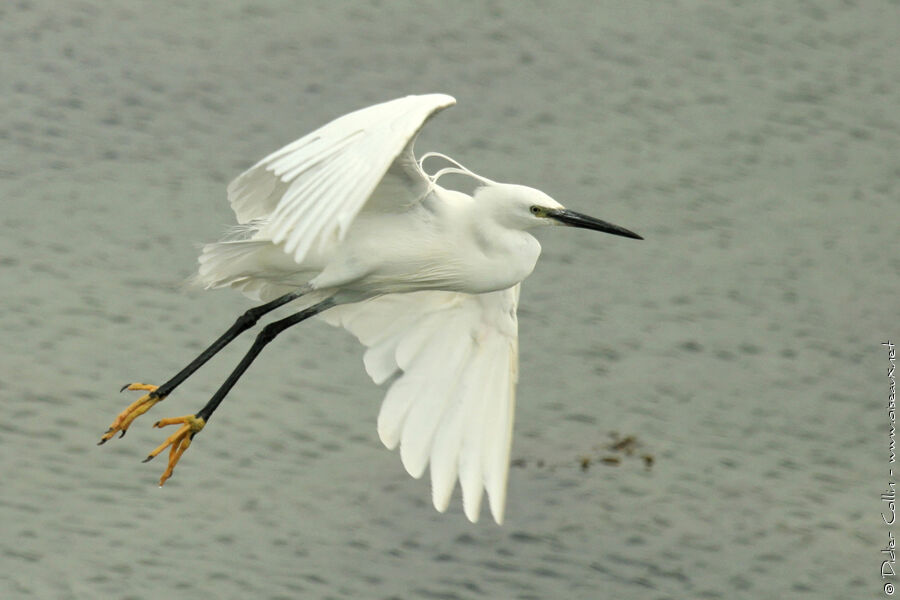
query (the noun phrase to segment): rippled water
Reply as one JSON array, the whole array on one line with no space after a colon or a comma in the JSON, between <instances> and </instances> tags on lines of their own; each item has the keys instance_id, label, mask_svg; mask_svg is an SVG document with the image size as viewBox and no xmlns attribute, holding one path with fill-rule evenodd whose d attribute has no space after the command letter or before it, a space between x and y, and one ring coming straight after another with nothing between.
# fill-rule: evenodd
<instances>
[{"instance_id":1,"label":"rippled water","mask_svg":"<svg viewBox=\"0 0 900 600\"><path fill-rule=\"evenodd\" d=\"M878 344L898 331L896 302L900 68L896 59L897 6L841 3L623 3L598 9L593 2L469 5L371 3L158 3L22 1L0 7L0 45L4 58L0 124L0 466L0 594L4 598L847 598L880 593L878 551L888 539L877 494L887 485L886 354ZM267 349L192 446L165 489L155 487L163 461L139 462L163 437L147 420L100 450L93 444L128 398L115 392L126 381L163 382L249 306L234 293L189 293L182 284L195 268L196 243L215 239L232 219L223 193L226 182L265 153L346 111L408 92L452 92L460 103L430 124L418 148L443 150L493 179L534 184L569 206L633 229L648 238L640 244L585 232L547 232L542 262L523 290L520 317L522 369L506 525L466 522L457 496L445 516L433 512L427 481L413 481L377 439L374 423L382 393L366 379L355 340L320 323L297 328ZM234 344L152 412L158 418L197 411L246 349L249 339ZM608 447L632 435L631 454Z\"/></svg>"}]
</instances>

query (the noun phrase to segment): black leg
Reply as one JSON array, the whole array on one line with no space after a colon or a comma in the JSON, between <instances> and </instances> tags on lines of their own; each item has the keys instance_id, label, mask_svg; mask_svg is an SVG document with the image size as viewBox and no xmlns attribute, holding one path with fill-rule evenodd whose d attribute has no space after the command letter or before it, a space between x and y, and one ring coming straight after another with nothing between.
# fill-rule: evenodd
<instances>
[{"instance_id":1,"label":"black leg","mask_svg":"<svg viewBox=\"0 0 900 600\"><path fill-rule=\"evenodd\" d=\"M243 313L228 330L190 363L173 377L153 391L149 393L151 399L161 399L166 397L179 385L239 335L256 324L260 317L302 296L305 289L286 294L265 304L250 309ZM123 390L129 386L126 385Z\"/></svg>"},{"instance_id":2,"label":"black leg","mask_svg":"<svg viewBox=\"0 0 900 600\"><path fill-rule=\"evenodd\" d=\"M257 307L250 309L240 316L228 330L189 364L168 381L159 387L138 383L128 384L121 389L148 391L148 393L141 397L119 414L101 438L97 445L103 445L118 432L123 437L133 421L171 393L179 385L223 348L243 332L256 324L260 317L303 295L309 290L305 287Z\"/></svg>"},{"instance_id":3,"label":"black leg","mask_svg":"<svg viewBox=\"0 0 900 600\"><path fill-rule=\"evenodd\" d=\"M165 427L170 425L181 424L180 428L147 456L144 462L151 460L168 447L171 447L167 467L159 481L160 487L173 474L173 470L185 450L189 447L194 436L205 427L206 422L217 408L225 397L266 345L284 330L335 305L334 301L329 298L286 318L270 323L262 329L250 349L230 375L205 406L197 414L165 419L155 422L154 427ZM117 430L115 421L109 432ZM147 408L139 408L136 412L144 412ZM101 441L105 441L111 433L107 433ZM127 428L129 422L123 427Z\"/></svg>"},{"instance_id":4,"label":"black leg","mask_svg":"<svg viewBox=\"0 0 900 600\"><path fill-rule=\"evenodd\" d=\"M330 298L283 319L268 324L259 333L250 349L238 365L208 402L195 416L206 422L229 392L266 345L284 330L334 306L334 302Z\"/></svg>"}]
</instances>

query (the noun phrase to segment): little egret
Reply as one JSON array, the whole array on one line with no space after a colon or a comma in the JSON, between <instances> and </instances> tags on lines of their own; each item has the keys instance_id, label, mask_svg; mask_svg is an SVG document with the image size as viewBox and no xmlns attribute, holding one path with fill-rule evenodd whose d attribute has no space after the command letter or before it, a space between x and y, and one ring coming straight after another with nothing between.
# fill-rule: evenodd
<instances>
[{"instance_id":1,"label":"little egret","mask_svg":"<svg viewBox=\"0 0 900 600\"><path fill-rule=\"evenodd\" d=\"M196 280L207 288L232 287L262 304L245 312L220 338L162 386L133 383L122 388L147 392L117 416L99 443L126 432L132 421L163 399L221 349L272 310L292 302L300 311L264 326L243 359L205 406L195 414L156 421L156 428L179 423L181 428L150 453L145 462L170 447L169 463L159 482L163 484L188 446L264 346L284 330L314 315L347 329L366 347L364 366L376 384L391 383L378 416L377 434L390 450L399 445L403 467L417 479L430 464L433 503L438 511L445 511L458 478L466 517L476 522L485 490L495 522L503 521L518 367L516 310L521 282L532 272L542 248L530 232L542 226L569 225L642 240L628 229L569 210L542 192L526 186L493 182L438 152L416 158L412 149L418 133L430 116L456 103L450 95L429 94L396 99L344 115L262 159L228 185L228 198L239 224L229 237L203 248ZM447 173L471 177L478 186L472 196L439 186L439 179ZM429 176L422 164L433 156L450 164Z\"/></svg>"}]
</instances>

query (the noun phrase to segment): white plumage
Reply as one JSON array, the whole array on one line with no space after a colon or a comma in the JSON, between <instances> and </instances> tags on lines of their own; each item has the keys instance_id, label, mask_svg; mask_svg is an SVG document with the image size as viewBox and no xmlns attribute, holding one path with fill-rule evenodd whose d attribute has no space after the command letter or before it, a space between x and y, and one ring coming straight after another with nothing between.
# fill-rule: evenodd
<instances>
[{"instance_id":1,"label":"white plumage","mask_svg":"<svg viewBox=\"0 0 900 600\"><path fill-rule=\"evenodd\" d=\"M268 301L301 288L305 307L329 298L336 304L319 315L330 324L345 327L366 346L365 369L376 383L390 383L378 420L378 435L388 448L399 446L403 465L413 477L420 477L430 464L434 506L441 512L447 509L457 478L461 484L465 514L472 522L478 519L483 493L486 489L495 521L503 521L517 378L517 306L520 282L532 272L541 247L528 230L536 226L566 224L639 238L625 229L567 210L540 191L523 186L497 183L472 173L451 159L438 155L453 165L429 177L412 152L417 133L431 116L456 102L450 95L432 94L397 99L345 115L262 159L228 186L228 197L240 226L231 238L203 247L198 282L209 288L232 287L257 300ZM473 196L442 188L437 181L445 172L472 176L481 185Z\"/></svg>"},{"instance_id":2,"label":"white plumage","mask_svg":"<svg viewBox=\"0 0 900 600\"><path fill-rule=\"evenodd\" d=\"M503 519L517 376L517 332L516 313L519 285L505 290L477 295L453 292L427 291L387 295L354 304L339 306L321 315L328 322L348 329L367 347L364 359L367 372L378 385L394 377L379 413L378 433L385 446L392 450L399 444L403 464L412 477L420 478L430 461L434 506L441 512L447 509L457 475L462 483L465 514L471 521L477 521L483 489L487 489L492 514L498 523Z\"/></svg>"}]
</instances>

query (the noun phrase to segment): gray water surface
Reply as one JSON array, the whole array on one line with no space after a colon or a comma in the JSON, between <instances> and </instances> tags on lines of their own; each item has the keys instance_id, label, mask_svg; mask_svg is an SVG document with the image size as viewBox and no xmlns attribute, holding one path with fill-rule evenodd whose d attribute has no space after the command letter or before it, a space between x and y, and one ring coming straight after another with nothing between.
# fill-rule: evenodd
<instances>
[{"instance_id":1,"label":"gray water surface","mask_svg":"<svg viewBox=\"0 0 900 600\"><path fill-rule=\"evenodd\" d=\"M898 331L897 181L900 176L900 65L895 51L900 12L897 2L562 2L420 3L8 1L0 9L0 336L0 598L521 598L881 598L880 550L888 540L878 495L887 486L887 353L878 345ZM520 313L521 373L506 524L466 522L457 493L446 515L432 510L428 482L412 480L378 440L374 423L383 393L366 378L356 340L321 323L307 323L276 340L237 386L161 490L156 484L165 461L139 462L167 434L149 427L158 418L196 412L248 348L249 336L225 350L120 440L94 446L112 418L133 397L116 391L129 380L161 384L251 305L236 293L186 291L200 243L216 239L233 220L223 192L228 181L262 156L344 112L407 93L453 93L460 103L430 123L417 149L444 151L491 179L533 184L568 206L641 232L643 243L576 231L547 231L542 262L523 288ZM608 449L615 433L636 439L633 455Z\"/></svg>"}]
</instances>

